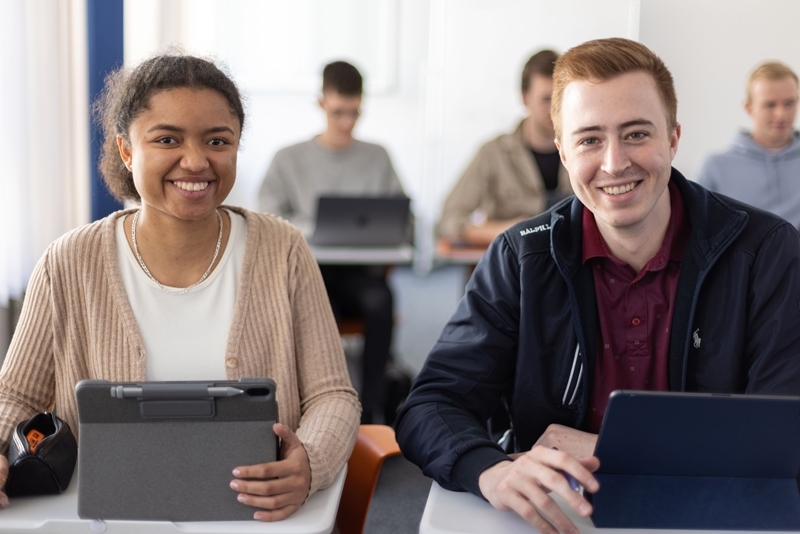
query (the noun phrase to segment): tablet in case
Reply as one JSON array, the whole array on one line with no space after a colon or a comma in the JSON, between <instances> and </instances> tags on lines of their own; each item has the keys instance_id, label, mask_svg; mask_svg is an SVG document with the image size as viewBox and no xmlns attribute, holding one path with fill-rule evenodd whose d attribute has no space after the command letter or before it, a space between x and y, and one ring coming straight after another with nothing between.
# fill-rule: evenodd
<instances>
[{"instance_id":1,"label":"tablet in case","mask_svg":"<svg viewBox=\"0 0 800 534\"><path fill-rule=\"evenodd\" d=\"M233 469L238 466L258 464L276 460L278 449L272 426L278 419L274 380L264 378L246 378L237 381L112 383L102 380L83 380L76 385L76 394L80 424L78 458L78 516L84 519L193 521L252 520L255 509L237 502L237 493L230 488Z\"/></svg>"},{"instance_id":2,"label":"tablet in case","mask_svg":"<svg viewBox=\"0 0 800 534\"><path fill-rule=\"evenodd\" d=\"M599 492L587 496L593 504L592 522L599 528L766 530L800 530L800 495L797 478L800 467L800 398L795 397L618 391L612 393L595 450L601 466L595 475L600 485Z\"/></svg>"}]
</instances>

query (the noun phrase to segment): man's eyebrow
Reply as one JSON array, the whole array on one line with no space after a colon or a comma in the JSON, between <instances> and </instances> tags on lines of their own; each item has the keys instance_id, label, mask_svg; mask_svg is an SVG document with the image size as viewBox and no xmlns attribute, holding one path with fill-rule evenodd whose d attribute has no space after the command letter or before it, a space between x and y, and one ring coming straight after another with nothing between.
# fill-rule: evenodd
<instances>
[{"instance_id":1,"label":"man's eyebrow","mask_svg":"<svg viewBox=\"0 0 800 534\"><path fill-rule=\"evenodd\" d=\"M628 121L620 125L620 129L627 128L633 126L649 126L653 127L656 125L652 121L645 119L636 119L634 120Z\"/></svg>"},{"instance_id":2,"label":"man's eyebrow","mask_svg":"<svg viewBox=\"0 0 800 534\"><path fill-rule=\"evenodd\" d=\"M656 126L652 121L645 119L634 119L620 124L617 129L623 129L635 126ZM579 135L592 132L602 132L607 129L598 125L591 125L576 129L570 135Z\"/></svg>"}]
</instances>

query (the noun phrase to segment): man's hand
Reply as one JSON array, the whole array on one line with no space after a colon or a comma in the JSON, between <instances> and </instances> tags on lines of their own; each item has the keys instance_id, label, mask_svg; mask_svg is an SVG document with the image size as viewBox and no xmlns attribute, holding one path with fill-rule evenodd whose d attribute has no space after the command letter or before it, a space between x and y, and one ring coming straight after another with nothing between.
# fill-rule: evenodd
<instances>
[{"instance_id":1,"label":"man's hand","mask_svg":"<svg viewBox=\"0 0 800 534\"><path fill-rule=\"evenodd\" d=\"M0 455L0 507L5 507L9 504L8 498L4 492L2 491L5 487L6 482L9 470L7 458L3 455Z\"/></svg>"},{"instance_id":2,"label":"man's hand","mask_svg":"<svg viewBox=\"0 0 800 534\"><path fill-rule=\"evenodd\" d=\"M548 448L556 448L557 450L566 452L578 459L582 459L589 458L593 455L597 440L597 435L577 430L566 426L555 424L551 424L533 446L539 445Z\"/></svg>"},{"instance_id":3,"label":"man's hand","mask_svg":"<svg viewBox=\"0 0 800 534\"><path fill-rule=\"evenodd\" d=\"M306 451L296 434L286 426L276 423L273 427L274 432L282 439L281 460L257 465L237 467L232 472L237 478L231 482L231 488L239 492L238 500L247 505L263 509L254 514L255 520L268 521L275 521L284 519L296 511L306 500L310 492L311 474L309 461Z\"/></svg>"},{"instance_id":4,"label":"man's hand","mask_svg":"<svg viewBox=\"0 0 800 534\"><path fill-rule=\"evenodd\" d=\"M589 516L592 512L592 507L581 494L571 488L563 473L571 474L588 492L596 492L600 486L591 473L599 467L599 460L594 457L578 459L564 451L542 446L535 446L532 450L520 456L512 462L501 462L483 471L479 478L479 486L482 493L495 508L502 511L513 510L543 534L555 534L559 532L578 533L578 529L569 519L549 495L551 491L562 497L570 507L584 517Z\"/></svg>"}]
</instances>

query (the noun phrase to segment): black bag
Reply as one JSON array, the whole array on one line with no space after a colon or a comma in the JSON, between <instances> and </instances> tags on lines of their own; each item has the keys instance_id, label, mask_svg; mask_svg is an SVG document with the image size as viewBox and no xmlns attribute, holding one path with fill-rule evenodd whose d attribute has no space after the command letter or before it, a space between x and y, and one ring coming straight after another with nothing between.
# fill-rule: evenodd
<instances>
[{"instance_id":1,"label":"black bag","mask_svg":"<svg viewBox=\"0 0 800 534\"><path fill-rule=\"evenodd\" d=\"M58 494L67 489L73 474L77 458L77 443L68 425L52 413L40 413L29 419L18 424L13 434L8 450L9 471L5 491L9 497L31 495Z\"/></svg>"}]
</instances>

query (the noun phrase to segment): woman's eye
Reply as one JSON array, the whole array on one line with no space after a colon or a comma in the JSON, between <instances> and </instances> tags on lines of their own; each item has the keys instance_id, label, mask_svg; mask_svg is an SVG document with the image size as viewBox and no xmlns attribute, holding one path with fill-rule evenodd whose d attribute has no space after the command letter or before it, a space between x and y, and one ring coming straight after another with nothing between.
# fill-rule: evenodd
<instances>
[{"instance_id":1,"label":"woman's eye","mask_svg":"<svg viewBox=\"0 0 800 534\"><path fill-rule=\"evenodd\" d=\"M161 144L172 144L178 142L172 137L162 137L158 139L157 138L157 142Z\"/></svg>"},{"instance_id":2,"label":"woman's eye","mask_svg":"<svg viewBox=\"0 0 800 534\"><path fill-rule=\"evenodd\" d=\"M227 141L223 139L217 138L216 138L209 141L209 144L213 146L223 146L227 144Z\"/></svg>"}]
</instances>

